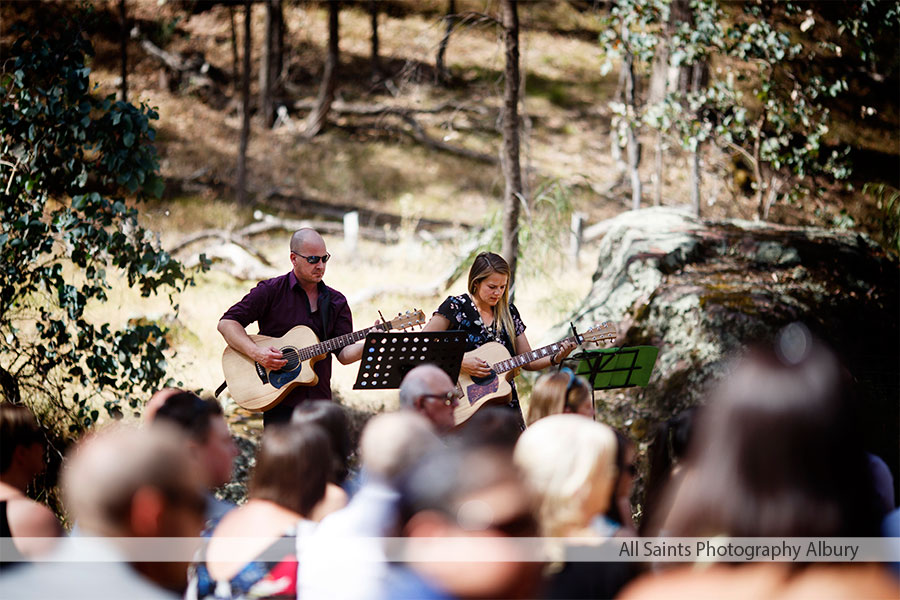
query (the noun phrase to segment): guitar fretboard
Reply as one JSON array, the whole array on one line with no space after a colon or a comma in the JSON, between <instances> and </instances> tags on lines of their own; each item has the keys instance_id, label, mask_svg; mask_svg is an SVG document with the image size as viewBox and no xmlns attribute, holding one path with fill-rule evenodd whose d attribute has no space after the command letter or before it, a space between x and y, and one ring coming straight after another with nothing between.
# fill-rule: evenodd
<instances>
[{"instance_id":1,"label":"guitar fretboard","mask_svg":"<svg viewBox=\"0 0 900 600\"><path fill-rule=\"evenodd\" d=\"M371 331L378 329L385 331L390 331L391 327L391 322L384 324L370 327L330 339L315 345L303 348L298 350L298 355L301 361L305 361L328 352L334 352L343 348L362 339Z\"/></svg>"},{"instance_id":2,"label":"guitar fretboard","mask_svg":"<svg viewBox=\"0 0 900 600\"><path fill-rule=\"evenodd\" d=\"M497 373L502 373L522 366L535 360L554 354L559 351L563 344L570 341L580 343L580 340L573 336L561 341L532 351L520 354L492 365L492 370Z\"/></svg>"}]
</instances>

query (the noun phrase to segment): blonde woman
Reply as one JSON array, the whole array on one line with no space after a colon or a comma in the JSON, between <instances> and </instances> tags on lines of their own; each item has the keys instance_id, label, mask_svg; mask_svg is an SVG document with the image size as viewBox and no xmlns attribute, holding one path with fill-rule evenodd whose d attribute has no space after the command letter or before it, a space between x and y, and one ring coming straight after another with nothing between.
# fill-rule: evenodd
<instances>
[{"instance_id":1,"label":"blonde woman","mask_svg":"<svg viewBox=\"0 0 900 600\"><path fill-rule=\"evenodd\" d=\"M522 472L528 485L537 498L537 514L540 533L546 537L581 537L594 540L605 537L591 525L594 518L607 512L617 476L616 459L617 445L615 433L610 427L575 414L556 414L538 420L521 435L514 450L514 462ZM597 563L575 562L554 565L546 575L546 587L542 598L611 598L621 589L631 576L627 563Z\"/></svg>"},{"instance_id":2,"label":"blonde woman","mask_svg":"<svg viewBox=\"0 0 900 600\"><path fill-rule=\"evenodd\" d=\"M594 418L593 393L592 389L584 379L577 376L570 368L562 368L558 372L545 374L540 377L535 384L525 417L525 426L530 426L539 419L556 414L571 413Z\"/></svg>"},{"instance_id":3,"label":"blonde woman","mask_svg":"<svg viewBox=\"0 0 900 600\"><path fill-rule=\"evenodd\" d=\"M505 259L499 255L491 252L483 252L476 255L468 275L467 293L446 298L426 325L423 331L436 331L459 330L467 333L467 353L489 342L500 342L512 356L531 351L530 345L525 333L525 326L515 306L509 302L510 268ZM558 365L575 347L575 343L569 342L561 345L557 352L523 365L526 370L540 370L552 365ZM487 361L475 356L466 356L462 362L461 371L474 378L488 377L491 373L491 366ZM518 411L518 398L513 384L510 405Z\"/></svg>"}]
</instances>

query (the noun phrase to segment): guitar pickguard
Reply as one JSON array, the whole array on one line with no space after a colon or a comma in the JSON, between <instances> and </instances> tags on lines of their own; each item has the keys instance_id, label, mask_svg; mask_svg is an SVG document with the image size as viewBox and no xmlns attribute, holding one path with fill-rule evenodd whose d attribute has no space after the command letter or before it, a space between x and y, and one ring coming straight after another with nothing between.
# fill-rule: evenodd
<instances>
[{"instance_id":1,"label":"guitar pickguard","mask_svg":"<svg viewBox=\"0 0 900 600\"><path fill-rule=\"evenodd\" d=\"M489 378L491 379L485 378L481 380L486 382L482 384L474 383L466 387L466 394L470 405L473 405L482 398L498 391L499 387L499 380L495 373Z\"/></svg>"},{"instance_id":2,"label":"guitar pickguard","mask_svg":"<svg viewBox=\"0 0 900 600\"><path fill-rule=\"evenodd\" d=\"M278 389L291 382L296 378L301 370L301 366L297 366L293 370L287 371L283 369L269 373L269 382L274 388Z\"/></svg>"}]
</instances>

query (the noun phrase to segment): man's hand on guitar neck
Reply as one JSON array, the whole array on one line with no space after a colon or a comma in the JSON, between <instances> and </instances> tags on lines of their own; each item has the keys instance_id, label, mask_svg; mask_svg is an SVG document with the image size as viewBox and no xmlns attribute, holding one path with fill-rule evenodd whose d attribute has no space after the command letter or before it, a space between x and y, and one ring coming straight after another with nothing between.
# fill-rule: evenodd
<instances>
[{"instance_id":1,"label":"man's hand on guitar neck","mask_svg":"<svg viewBox=\"0 0 900 600\"><path fill-rule=\"evenodd\" d=\"M282 353L279 349L270 346L269 348L257 347L257 352L254 353L253 359L262 366L271 371L280 369L287 364L287 360L284 359Z\"/></svg>"}]
</instances>

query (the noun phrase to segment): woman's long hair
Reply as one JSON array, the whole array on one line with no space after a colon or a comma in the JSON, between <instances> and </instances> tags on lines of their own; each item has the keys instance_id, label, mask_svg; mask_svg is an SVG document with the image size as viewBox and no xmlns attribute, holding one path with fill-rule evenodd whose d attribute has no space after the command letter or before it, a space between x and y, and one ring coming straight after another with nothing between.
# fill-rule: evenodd
<instances>
[{"instance_id":1,"label":"woman's long hair","mask_svg":"<svg viewBox=\"0 0 900 600\"><path fill-rule=\"evenodd\" d=\"M540 419L555 414L561 414L565 412L577 412L578 408L582 403L591 399L592 391L590 387L584 379L575 375L571 371L565 370L544 374L536 382L532 392L525 421L527 427Z\"/></svg>"},{"instance_id":2,"label":"woman's long hair","mask_svg":"<svg viewBox=\"0 0 900 600\"><path fill-rule=\"evenodd\" d=\"M512 285L510 266L502 256L492 252L481 252L474 259L468 275L468 292L474 299L478 285L485 279L495 273L507 276L507 285L494 310L494 318L506 332L511 342L512 352L516 354L515 329L509 305L509 290Z\"/></svg>"},{"instance_id":3,"label":"woman's long hair","mask_svg":"<svg viewBox=\"0 0 900 600\"><path fill-rule=\"evenodd\" d=\"M773 348L758 347L745 354L715 392L701 416L689 451L686 474L681 486L670 496L675 498L666 527L670 534L688 536L712 535L786 537L868 536L878 535L878 512L872 510L872 485L857 425L853 398L836 356L798 323L785 328Z\"/></svg>"},{"instance_id":4,"label":"woman's long hair","mask_svg":"<svg viewBox=\"0 0 900 600\"><path fill-rule=\"evenodd\" d=\"M281 424L266 427L257 455L257 462L250 481L249 498L268 500L308 518L315 505L324 497L326 485L333 467L330 439L325 430L319 425L313 423Z\"/></svg>"}]
</instances>

